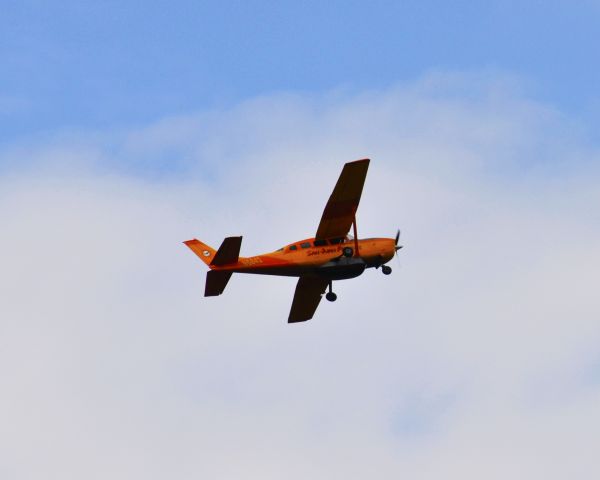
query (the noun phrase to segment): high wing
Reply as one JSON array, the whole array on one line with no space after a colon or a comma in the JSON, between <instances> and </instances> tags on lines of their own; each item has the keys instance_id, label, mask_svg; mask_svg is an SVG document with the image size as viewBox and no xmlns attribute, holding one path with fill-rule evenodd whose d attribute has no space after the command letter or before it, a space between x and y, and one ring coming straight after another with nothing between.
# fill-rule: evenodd
<instances>
[{"instance_id":1,"label":"high wing","mask_svg":"<svg viewBox=\"0 0 600 480\"><path fill-rule=\"evenodd\" d=\"M362 159L345 164L334 189L324 210L315 238L322 239L345 236L349 231L359 204L370 160L368 159Z\"/></svg>"},{"instance_id":2,"label":"high wing","mask_svg":"<svg viewBox=\"0 0 600 480\"><path fill-rule=\"evenodd\" d=\"M297 284L291 309L287 323L303 322L312 318L319 304L322 295L325 291L328 285L328 280L315 276L306 276L300 277Z\"/></svg>"}]
</instances>

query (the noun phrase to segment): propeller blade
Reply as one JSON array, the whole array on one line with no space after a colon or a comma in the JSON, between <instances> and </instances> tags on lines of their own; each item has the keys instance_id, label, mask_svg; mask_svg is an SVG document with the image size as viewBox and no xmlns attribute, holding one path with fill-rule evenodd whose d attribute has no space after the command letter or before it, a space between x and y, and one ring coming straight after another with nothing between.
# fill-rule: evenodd
<instances>
[{"instance_id":1,"label":"propeller blade","mask_svg":"<svg viewBox=\"0 0 600 480\"><path fill-rule=\"evenodd\" d=\"M397 233L395 237L395 245L398 245L398 243L400 236L400 228L399 230L398 228Z\"/></svg>"}]
</instances>

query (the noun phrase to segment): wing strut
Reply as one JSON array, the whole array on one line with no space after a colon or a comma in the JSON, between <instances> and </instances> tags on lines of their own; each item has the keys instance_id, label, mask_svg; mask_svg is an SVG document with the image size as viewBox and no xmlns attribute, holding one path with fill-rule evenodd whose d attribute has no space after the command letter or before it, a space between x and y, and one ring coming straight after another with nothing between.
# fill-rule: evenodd
<instances>
[{"instance_id":1,"label":"wing strut","mask_svg":"<svg viewBox=\"0 0 600 480\"><path fill-rule=\"evenodd\" d=\"M359 245L357 231L356 219L356 215L354 212L353 219L353 232L355 244L355 256L359 257Z\"/></svg>"}]
</instances>

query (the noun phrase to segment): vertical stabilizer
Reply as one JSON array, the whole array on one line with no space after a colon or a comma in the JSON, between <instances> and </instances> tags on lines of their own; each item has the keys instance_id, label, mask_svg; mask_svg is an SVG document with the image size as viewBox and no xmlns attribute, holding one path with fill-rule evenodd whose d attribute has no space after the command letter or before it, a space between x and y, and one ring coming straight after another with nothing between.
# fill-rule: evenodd
<instances>
[{"instance_id":1,"label":"vertical stabilizer","mask_svg":"<svg viewBox=\"0 0 600 480\"><path fill-rule=\"evenodd\" d=\"M184 242L183 243L191 249L205 264L209 266L214 258L217 252L216 250L204 243L196 239L192 239Z\"/></svg>"}]
</instances>

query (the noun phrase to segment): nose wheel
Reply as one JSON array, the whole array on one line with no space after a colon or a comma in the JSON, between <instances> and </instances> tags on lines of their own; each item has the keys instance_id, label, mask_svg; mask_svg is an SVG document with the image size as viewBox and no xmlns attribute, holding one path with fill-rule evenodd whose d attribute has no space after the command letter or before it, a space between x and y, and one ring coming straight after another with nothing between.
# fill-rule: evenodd
<instances>
[{"instance_id":1,"label":"nose wheel","mask_svg":"<svg viewBox=\"0 0 600 480\"><path fill-rule=\"evenodd\" d=\"M337 297L337 296L332 290L332 282L329 282L328 289L329 290L327 294L326 295L326 299L331 302L332 302L336 301Z\"/></svg>"},{"instance_id":2,"label":"nose wheel","mask_svg":"<svg viewBox=\"0 0 600 480\"><path fill-rule=\"evenodd\" d=\"M391 274L392 270L392 268L386 265L383 265L382 268L382 273L386 275L387 275Z\"/></svg>"}]
</instances>

